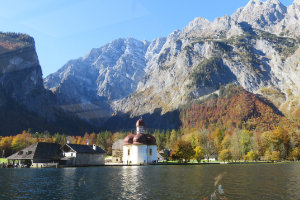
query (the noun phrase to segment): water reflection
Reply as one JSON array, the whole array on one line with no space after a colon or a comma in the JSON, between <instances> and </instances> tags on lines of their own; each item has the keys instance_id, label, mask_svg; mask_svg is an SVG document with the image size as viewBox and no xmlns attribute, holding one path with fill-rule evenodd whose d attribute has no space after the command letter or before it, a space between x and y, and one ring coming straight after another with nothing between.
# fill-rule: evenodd
<instances>
[{"instance_id":1,"label":"water reflection","mask_svg":"<svg viewBox=\"0 0 300 200\"><path fill-rule=\"evenodd\" d=\"M281 164L277 165L269 164L247 165L221 165L199 166L153 166L131 167L103 167L81 168L49 169L0 169L0 199L64 199L68 200L75 199L85 200L94 199L174 199L209 199L214 192L217 192L217 198L220 198L223 192L227 199L285 199L289 200L300 199L300 165L296 163L294 164ZM226 170L227 174L223 174Z\"/></svg>"},{"instance_id":2,"label":"water reflection","mask_svg":"<svg viewBox=\"0 0 300 200\"><path fill-rule=\"evenodd\" d=\"M127 199L141 199L143 190L143 184L144 174L142 168L143 167L136 166L128 167L126 166L121 168L121 194L122 198Z\"/></svg>"}]
</instances>

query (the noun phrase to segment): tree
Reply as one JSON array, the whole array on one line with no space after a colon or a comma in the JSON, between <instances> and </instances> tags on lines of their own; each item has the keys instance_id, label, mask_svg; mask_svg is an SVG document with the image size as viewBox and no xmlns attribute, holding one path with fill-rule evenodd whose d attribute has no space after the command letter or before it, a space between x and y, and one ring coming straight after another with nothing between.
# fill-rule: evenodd
<instances>
[{"instance_id":1,"label":"tree","mask_svg":"<svg viewBox=\"0 0 300 200\"><path fill-rule=\"evenodd\" d=\"M165 149L166 145L165 137L164 132L162 133L159 132L159 130L155 130L154 134L154 138L155 137L158 150L162 150Z\"/></svg>"},{"instance_id":2,"label":"tree","mask_svg":"<svg viewBox=\"0 0 300 200\"><path fill-rule=\"evenodd\" d=\"M297 148L294 148L292 152L291 151L290 156L294 161L299 160L300 156L300 147L295 147Z\"/></svg>"},{"instance_id":3,"label":"tree","mask_svg":"<svg viewBox=\"0 0 300 200\"><path fill-rule=\"evenodd\" d=\"M222 148L222 145L221 144L224 137L224 132L222 131L218 128L217 128L212 135L214 139L214 142L215 146L219 152Z\"/></svg>"},{"instance_id":4,"label":"tree","mask_svg":"<svg viewBox=\"0 0 300 200\"><path fill-rule=\"evenodd\" d=\"M173 129L170 134L169 146L172 148L175 144L179 137L179 135L178 131L177 131Z\"/></svg>"},{"instance_id":5,"label":"tree","mask_svg":"<svg viewBox=\"0 0 300 200\"><path fill-rule=\"evenodd\" d=\"M250 151L249 151L245 157L246 159L244 160L248 160L253 161L258 159L258 154L252 150Z\"/></svg>"},{"instance_id":6,"label":"tree","mask_svg":"<svg viewBox=\"0 0 300 200\"><path fill-rule=\"evenodd\" d=\"M7 137L2 137L0 141L0 154L3 156L1 157L6 157L12 154L12 150L11 145L13 138L13 136L5 136Z\"/></svg>"},{"instance_id":7,"label":"tree","mask_svg":"<svg viewBox=\"0 0 300 200\"><path fill-rule=\"evenodd\" d=\"M264 155L264 160L269 161L271 160L271 154L269 150L267 150Z\"/></svg>"},{"instance_id":8,"label":"tree","mask_svg":"<svg viewBox=\"0 0 300 200\"><path fill-rule=\"evenodd\" d=\"M231 137L229 150L230 150L232 157L232 159L236 161L236 160L240 160L242 157L242 153L240 139L238 132L234 132L232 136Z\"/></svg>"},{"instance_id":9,"label":"tree","mask_svg":"<svg viewBox=\"0 0 300 200\"><path fill-rule=\"evenodd\" d=\"M25 131L24 131L20 134L16 135L13 139L11 145L14 152L15 150L15 152L28 146L36 142L31 136L31 134L30 134Z\"/></svg>"},{"instance_id":10,"label":"tree","mask_svg":"<svg viewBox=\"0 0 300 200\"><path fill-rule=\"evenodd\" d=\"M192 157L193 157L195 152L194 151L190 143L182 140L178 140L174 146L174 151L172 152L173 156L173 158L178 159L181 163L184 159L185 163L189 162Z\"/></svg>"},{"instance_id":11,"label":"tree","mask_svg":"<svg viewBox=\"0 0 300 200\"><path fill-rule=\"evenodd\" d=\"M245 155L250 151L251 147L251 133L247 130L242 130L240 134L240 138L241 146L242 154Z\"/></svg>"},{"instance_id":12,"label":"tree","mask_svg":"<svg viewBox=\"0 0 300 200\"><path fill-rule=\"evenodd\" d=\"M214 154L216 154L217 151L214 145L214 141L213 140L209 135L207 131L204 131L203 133L203 137L202 146L204 153L207 158L207 159L209 163L209 157Z\"/></svg>"},{"instance_id":13,"label":"tree","mask_svg":"<svg viewBox=\"0 0 300 200\"><path fill-rule=\"evenodd\" d=\"M280 161L280 151L273 151L271 155L271 160L274 161Z\"/></svg>"},{"instance_id":14,"label":"tree","mask_svg":"<svg viewBox=\"0 0 300 200\"><path fill-rule=\"evenodd\" d=\"M221 146L222 144L222 149L229 149L230 145L231 136L228 134L227 133L222 141Z\"/></svg>"},{"instance_id":15,"label":"tree","mask_svg":"<svg viewBox=\"0 0 300 200\"><path fill-rule=\"evenodd\" d=\"M194 157L197 161L199 164L201 161L204 157L204 153L203 149L199 146L198 146L194 148L194 153L195 151Z\"/></svg>"},{"instance_id":16,"label":"tree","mask_svg":"<svg viewBox=\"0 0 300 200\"><path fill-rule=\"evenodd\" d=\"M219 157L218 156L219 160L226 161L228 161L232 159L232 157L230 151L227 149L223 149L221 152L220 150Z\"/></svg>"},{"instance_id":17,"label":"tree","mask_svg":"<svg viewBox=\"0 0 300 200\"><path fill-rule=\"evenodd\" d=\"M91 133L89 136L89 144L91 145L96 144L96 134L95 133Z\"/></svg>"}]
</instances>

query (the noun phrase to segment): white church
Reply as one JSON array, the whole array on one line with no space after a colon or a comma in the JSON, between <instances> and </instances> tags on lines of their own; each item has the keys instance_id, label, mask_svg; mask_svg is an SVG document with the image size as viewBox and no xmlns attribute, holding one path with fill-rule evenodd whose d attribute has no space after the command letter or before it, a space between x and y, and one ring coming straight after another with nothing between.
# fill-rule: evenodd
<instances>
[{"instance_id":1,"label":"white church","mask_svg":"<svg viewBox=\"0 0 300 200\"><path fill-rule=\"evenodd\" d=\"M125 137L123 147L123 164L132 164L136 165L145 164L149 164L157 162L157 148L156 141L155 137L149 134L145 134L145 124L143 120L139 119L136 124L137 134L129 134L129 135Z\"/></svg>"}]
</instances>

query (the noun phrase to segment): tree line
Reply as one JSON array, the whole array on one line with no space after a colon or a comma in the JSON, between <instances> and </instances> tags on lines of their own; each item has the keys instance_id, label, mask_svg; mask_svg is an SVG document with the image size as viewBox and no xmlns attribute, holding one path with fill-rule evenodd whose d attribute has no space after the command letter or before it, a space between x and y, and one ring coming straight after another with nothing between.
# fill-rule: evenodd
<instances>
[{"instance_id":1,"label":"tree line","mask_svg":"<svg viewBox=\"0 0 300 200\"><path fill-rule=\"evenodd\" d=\"M0 137L0 157L6 157L22 149L38 142L42 142L57 143L63 145L67 143L67 139L71 144L95 144L103 149L107 151L108 155L111 155L112 147L113 142L121 138L123 138L128 134L125 132L118 132L114 133L107 131L96 133L85 133L84 136L69 136L64 134L56 133L53 135L46 131L41 133L37 132L33 133L29 130L28 130L14 136L10 136Z\"/></svg>"},{"instance_id":2,"label":"tree line","mask_svg":"<svg viewBox=\"0 0 300 200\"><path fill-rule=\"evenodd\" d=\"M161 131L157 130L152 133L156 139L158 149L162 154L166 150L172 153L166 158L183 162L187 162L192 159L200 161L204 158L208 159L212 156L218 157L220 160L229 161L250 160L248 161L259 160L269 161L292 160L296 161L300 159L300 130L296 128L294 129L287 129L283 127L277 127L271 130L260 132L254 130L240 129L223 129L219 128L211 129L196 128ZM6 157L28 146L37 142L46 142L57 143L64 146L68 139L70 143L77 144L96 144L105 150L110 156L112 151L112 144L117 140L125 138L128 132L118 132L114 133L107 131L96 133L85 133L84 136L69 136L57 133L51 136L48 132L38 133L33 133L29 130L13 136L0 137L0 157Z\"/></svg>"}]
</instances>

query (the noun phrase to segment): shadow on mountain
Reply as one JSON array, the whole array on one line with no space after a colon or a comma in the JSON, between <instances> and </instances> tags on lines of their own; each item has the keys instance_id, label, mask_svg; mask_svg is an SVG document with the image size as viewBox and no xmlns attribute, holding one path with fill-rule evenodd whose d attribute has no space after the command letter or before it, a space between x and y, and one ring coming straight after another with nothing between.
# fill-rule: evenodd
<instances>
[{"instance_id":1,"label":"shadow on mountain","mask_svg":"<svg viewBox=\"0 0 300 200\"><path fill-rule=\"evenodd\" d=\"M101 129L103 130L118 131L126 131L130 132L135 130L136 128L136 121L140 118L142 117L144 122L145 122L147 130L152 132L157 129L161 130L174 129L179 129L181 125L180 115L180 111L176 110L162 114L161 113L162 109L158 108L151 114L149 113L142 115L134 117L131 117L129 113L123 114L125 113L117 114L118 115L112 117L104 123L104 124Z\"/></svg>"}]
</instances>

